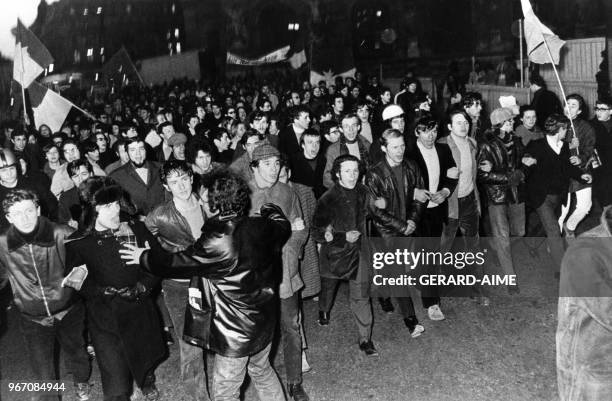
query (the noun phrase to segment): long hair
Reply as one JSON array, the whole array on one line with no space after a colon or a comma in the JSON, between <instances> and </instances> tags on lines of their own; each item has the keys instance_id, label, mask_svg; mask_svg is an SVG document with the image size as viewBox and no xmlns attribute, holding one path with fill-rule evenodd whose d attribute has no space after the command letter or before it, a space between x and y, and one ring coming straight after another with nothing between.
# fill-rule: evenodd
<instances>
[{"instance_id":1,"label":"long hair","mask_svg":"<svg viewBox=\"0 0 612 401\"><path fill-rule=\"evenodd\" d=\"M84 234L90 234L94 229L98 214L96 210L96 206L103 205L115 202L119 202L122 211L129 214L134 213L134 208L130 203L121 187L112 179L108 177L92 177L82 182L78 189L82 209L79 221L79 229Z\"/></svg>"}]
</instances>

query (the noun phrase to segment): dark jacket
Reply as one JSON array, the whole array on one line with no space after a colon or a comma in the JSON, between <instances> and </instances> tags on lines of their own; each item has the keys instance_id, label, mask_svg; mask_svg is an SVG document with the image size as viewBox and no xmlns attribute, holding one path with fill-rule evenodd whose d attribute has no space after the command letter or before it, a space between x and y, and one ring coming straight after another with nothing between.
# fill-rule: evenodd
<instances>
[{"instance_id":1,"label":"dark jacket","mask_svg":"<svg viewBox=\"0 0 612 401\"><path fill-rule=\"evenodd\" d=\"M535 108L536 112L537 120L537 125L543 129L546 118L552 114L557 113L561 113L562 111L561 105L556 95L552 92L544 88L541 88L535 92L534 91L533 97L531 102L531 106Z\"/></svg>"},{"instance_id":2,"label":"dark jacket","mask_svg":"<svg viewBox=\"0 0 612 401\"><path fill-rule=\"evenodd\" d=\"M291 124L284 128L280 131L279 136L278 150L282 153L290 157L294 154L303 152L301 148L294 129L292 124Z\"/></svg>"},{"instance_id":3,"label":"dark jacket","mask_svg":"<svg viewBox=\"0 0 612 401\"><path fill-rule=\"evenodd\" d=\"M548 143L546 138L540 140L532 141L525 150L525 153L536 159L537 163L526 169L527 173L526 184L527 201L528 205L535 209L541 205L548 194L560 195L564 200L569 188L569 181L570 177L579 180L583 172L579 167L572 165L569 161L570 154L568 146L565 142L558 156Z\"/></svg>"},{"instance_id":4,"label":"dark jacket","mask_svg":"<svg viewBox=\"0 0 612 401\"><path fill-rule=\"evenodd\" d=\"M486 172L478 167L478 182L484 190L486 200L490 205L511 204L522 203L524 199L522 183L524 180L524 174L521 170L521 160L523 153L523 148L521 140L509 132L507 135L513 135L512 154L509 155L505 145L494 130L488 130L478 141L478 146L477 163L479 164L484 161L489 161L492 165L491 171Z\"/></svg>"},{"instance_id":5,"label":"dark jacket","mask_svg":"<svg viewBox=\"0 0 612 401\"><path fill-rule=\"evenodd\" d=\"M330 188L334 185L334 181L331 176L332 167L335 160L339 155L350 154L347 146L345 137L341 136L337 142L332 144L327 148L325 153L326 163L323 179L323 183L326 188ZM359 135L357 135L357 142L361 161L366 172L372 164L369 152L371 145L368 141Z\"/></svg>"},{"instance_id":6,"label":"dark jacket","mask_svg":"<svg viewBox=\"0 0 612 401\"><path fill-rule=\"evenodd\" d=\"M173 200L169 200L153 209L147 216L144 222L147 228L158 240L163 248L169 252L179 252L184 250L198 239L193 237L189 224L185 217L177 210Z\"/></svg>"},{"instance_id":7,"label":"dark jacket","mask_svg":"<svg viewBox=\"0 0 612 401\"><path fill-rule=\"evenodd\" d=\"M322 277L338 279L344 279L353 278L357 271L360 261L361 243L366 233L366 226L367 206L370 195L366 187L358 183L354 189L348 190L337 183L318 200L313 222L313 234L315 241L322 243L319 251L320 273ZM362 234L356 242L351 243L346 240L346 232L356 230ZM325 240L325 232L328 227L332 229L333 239L330 243Z\"/></svg>"},{"instance_id":8,"label":"dark jacket","mask_svg":"<svg viewBox=\"0 0 612 401\"><path fill-rule=\"evenodd\" d=\"M404 179L405 211L399 210L400 200L396 178L386 159L375 165L366 175L366 184L374 198L384 198L386 202L386 209L379 209L372 204L368 205L374 222L373 236L389 237L402 236L407 227L407 219L417 223L423 210L426 205L413 199L415 188L425 188L422 174L417 164L412 160L404 158L402 165ZM403 219L397 216L406 216Z\"/></svg>"},{"instance_id":9,"label":"dark jacket","mask_svg":"<svg viewBox=\"0 0 612 401\"><path fill-rule=\"evenodd\" d=\"M305 185L313 189L316 198L318 199L326 190L323 184L323 176L326 164L326 160L325 155L319 152L315 160L315 167L313 171L309 161L305 157L303 152L299 153L294 153L289 159L291 170L291 181Z\"/></svg>"},{"instance_id":10,"label":"dark jacket","mask_svg":"<svg viewBox=\"0 0 612 401\"><path fill-rule=\"evenodd\" d=\"M595 130L596 136L596 148L601 162L601 166L593 170L593 196L598 199L600 204L604 206L612 204L612 185L609 185L609 178L612 177L612 120L605 124L595 119L591 123Z\"/></svg>"},{"instance_id":11,"label":"dark jacket","mask_svg":"<svg viewBox=\"0 0 612 401\"><path fill-rule=\"evenodd\" d=\"M160 276L176 278L188 278L197 275L210 279L213 290L213 306L215 312L211 323L209 341L205 348L224 356L235 358L245 357L257 353L271 342L277 322L278 304L278 287L282 270L281 249L291 233L291 225L277 206L267 205L261 209L261 217L241 217L225 221L215 218L205 222L202 235L194 245L182 252L172 254L155 247L141 255L141 266Z\"/></svg>"},{"instance_id":12,"label":"dark jacket","mask_svg":"<svg viewBox=\"0 0 612 401\"><path fill-rule=\"evenodd\" d=\"M85 298L89 330L98 353L112 353L118 350L116 342L120 338L122 352L138 385L142 386L146 375L166 355L166 348L162 338L161 324L156 304L149 292L159 284L159 279L147 272L137 265L126 265L120 257L119 251L122 247L119 239L109 232L95 232L85 235L77 231L67 244L68 267L72 267L85 264L89 271L79 293ZM132 232L138 246L143 247L146 241L152 246L160 248L155 239L141 222L121 223L129 228L123 230Z\"/></svg>"},{"instance_id":13,"label":"dark jacket","mask_svg":"<svg viewBox=\"0 0 612 401\"><path fill-rule=\"evenodd\" d=\"M579 166L583 172L588 172L590 169L590 164L596 142L596 134L594 129L589 122L579 118L577 118L572 121L575 131L572 131L571 126L568 129L565 141L571 143L573 137L576 136L579 141L579 149L570 149L570 155L572 156L576 155L582 160ZM581 189L592 186L590 185L583 182L579 182L575 180L570 180L570 192L575 192Z\"/></svg>"},{"instance_id":14,"label":"dark jacket","mask_svg":"<svg viewBox=\"0 0 612 401\"><path fill-rule=\"evenodd\" d=\"M71 220L78 222L80 219L82 209L79 197L78 189L74 187L69 190L62 192L59 198L58 221L59 223L66 224Z\"/></svg>"},{"instance_id":15,"label":"dark jacket","mask_svg":"<svg viewBox=\"0 0 612 401\"><path fill-rule=\"evenodd\" d=\"M61 283L66 274L66 254L64 241L74 231L70 227L54 223L41 216L35 236L29 244L24 239L12 225L0 235L0 288L9 279L14 297L14 302L18 310L30 320L41 322L50 317L55 317L68 309L74 302L74 291L70 288L61 287Z\"/></svg>"},{"instance_id":16,"label":"dark jacket","mask_svg":"<svg viewBox=\"0 0 612 401\"><path fill-rule=\"evenodd\" d=\"M447 174L448 170L452 168L457 167L449 147L447 144L435 143L435 148L437 153L440 166L440 178L439 176L437 191L447 188L452 195L458 183L458 179L449 178ZM410 159L414 160L419 167L423 178L424 188L429 190L429 175L425 161L421 152L416 145L413 150L409 155ZM442 213L444 216L448 216L448 203L447 199L437 207L442 209Z\"/></svg>"},{"instance_id":17,"label":"dark jacket","mask_svg":"<svg viewBox=\"0 0 612 401\"><path fill-rule=\"evenodd\" d=\"M167 196L159 175L159 170L160 166L157 162L146 161L146 165L148 172L148 182L145 184L136 171L132 163L128 162L111 173L110 177L114 179L130 196L130 200L136 208L138 214L145 215L149 213L152 209L163 202Z\"/></svg>"}]
</instances>

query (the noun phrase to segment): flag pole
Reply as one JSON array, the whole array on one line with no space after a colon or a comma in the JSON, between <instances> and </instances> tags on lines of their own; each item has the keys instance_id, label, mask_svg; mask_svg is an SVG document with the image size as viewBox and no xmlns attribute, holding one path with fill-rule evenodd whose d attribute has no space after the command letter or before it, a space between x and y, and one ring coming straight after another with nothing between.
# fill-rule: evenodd
<instances>
[{"instance_id":1,"label":"flag pole","mask_svg":"<svg viewBox=\"0 0 612 401\"><path fill-rule=\"evenodd\" d=\"M22 47L23 42L21 42L20 47L21 69L20 74L21 72L21 80L20 84L22 93L23 111L24 119L24 123L29 127L29 118L27 114L27 109L25 95L25 89L23 84L24 82L24 69L25 69L23 57L23 45ZM17 23L19 40L22 40L22 33L20 27L19 18Z\"/></svg>"},{"instance_id":2,"label":"flag pole","mask_svg":"<svg viewBox=\"0 0 612 401\"><path fill-rule=\"evenodd\" d=\"M524 86L524 75L523 54L523 21L524 20L520 19L518 20L519 24L519 38L520 60L520 70L521 88L525 87Z\"/></svg>"},{"instance_id":3,"label":"flag pole","mask_svg":"<svg viewBox=\"0 0 612 401\"><path fill-rule=\"evenodd\" d=\"M562 95L566 110L568 109L568 105L564 89L562 84L556 67L549 47L541 26L541 21L540 23L540 28L544 44L551 62L552 67L560 89ZM569 118L573 134L573 137L577 138L575 129L572 118ZM576 148L577 154L579 154L579 150L580 149Z\"/></svg>"}]
</instances>

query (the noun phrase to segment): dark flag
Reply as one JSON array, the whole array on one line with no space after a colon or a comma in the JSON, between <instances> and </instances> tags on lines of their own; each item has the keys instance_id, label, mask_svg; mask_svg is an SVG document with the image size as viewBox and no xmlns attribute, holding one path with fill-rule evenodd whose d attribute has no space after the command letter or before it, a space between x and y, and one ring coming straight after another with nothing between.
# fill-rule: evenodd
<instances>
[{"instance_id":1,"label":"dark flag","mask_svg":"<svg viewBox=\"0 0 612 401\"><path fill-rule=\"evenodd\" d=\"M101 74L110 85L117 85L122 86L126 85L130 82L139 81L140 83L144 83L141 78L125 47L122 46L120 50L112 56L104 66L102 67Z\"/></svg>"}]
</instances>

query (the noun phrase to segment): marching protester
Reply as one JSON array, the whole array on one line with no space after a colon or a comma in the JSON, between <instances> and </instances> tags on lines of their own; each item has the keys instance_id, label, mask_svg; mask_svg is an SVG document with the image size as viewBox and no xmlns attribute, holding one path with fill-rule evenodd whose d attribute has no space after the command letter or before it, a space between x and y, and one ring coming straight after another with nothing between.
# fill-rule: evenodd
<instances>
[{"instance_id":1,"label":"marching protester","mask_svg":"<svg viewBox=\"0 0 612 401\"><path fill-rule=\"evenodd\" d=\"M213 400L238 400L247 369L261 400L284 401L285 397L279 380L269 360L271 345L278 317L279 303L277 289L280 280L281 258L281 248L291 233L291 225L278 206L264 204L258 214L248 218L250 206L248 186L242 179L227 172L221 172L212 179L207 195L206 210L208 217L202 229L202 234L195 244L184 251L172 254L156 247L149 249L131 246L123 252L123 258L130 264L139 264L155 274L165 277L188 279L196 275L208 279L210 283L209 297L202 295L202 309L214 308L214 314L198 336L206 340L205 347L215 353L213 380Z\"/></svg>"},{"instance_id":2,"label":"marching protester","mask_svg":"<svg viewBox=\"0 0 612 401\"><path fill-rule=\"evenodd\" d=\"M13 295L13 301L19 313L19 322L28 357L33 378L42 381L59 380L54 369L57 363L55 345L56 341L60 345L68 370L72 373L78 399L82 401L89 400L90 386L88 382L90 374L90 363L86 350L84 333L85 327L85 308L81 299L76 296L75 291L62 285L67 267L66 263L66 240L74 230L68 226L55 223L42 216L38 196L34 191L26 189L13 189L4 196L2 202L2 209L10 225L0 236L0 289L10 282ZM55 397L39 394L32 399L36 400L49 400Z\"/></svg>"},{"instance_id":3,"label":"marching protester","mask_svg":"<svg viewBox=\"0 0 612 401\"><path fill-rule=\"evenodd\" d=\"M142 246L146 243L154 243L155 239L142 222L137 220L121 221L120 216L121 203L125 201L122 188L108 177L95 177L83 182L79 187L80 196L83 202L82 227L70 237L67 247L67 264L70 269L84 264L88 272L79 292L85 299L88 327L102 379L102 387L105 401L129 401L132 390L132 381L136 382L147 400L159 400L159 392L156 388L154 370L166 353L161 326L152 291L158 285L159 279L136 265L126 266L119 254L120 248L131 244Z\"/></svg>"}]
</instances>

